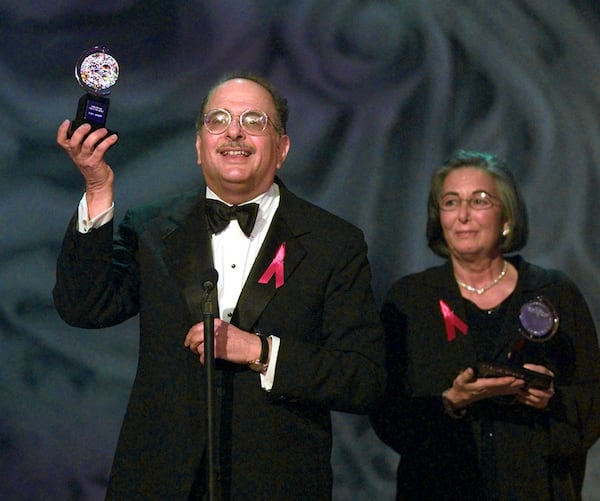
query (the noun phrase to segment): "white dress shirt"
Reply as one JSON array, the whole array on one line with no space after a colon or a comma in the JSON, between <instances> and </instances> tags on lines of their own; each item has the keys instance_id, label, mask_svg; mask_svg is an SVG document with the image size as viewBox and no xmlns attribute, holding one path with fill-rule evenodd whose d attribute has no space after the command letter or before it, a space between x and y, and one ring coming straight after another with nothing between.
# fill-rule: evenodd
<instances>
[{"instance_id":1,"label":"white dress shirt","mask_svg":"<svg viewBox=\"0 0 600 501\"><path fill-rule=\"evenodd\" d=\"M212 235L212 246L215 268L219 274L217 283L220 318L225 321L230 321L247 278L266 236L279 204L280 198L278 185L274 183L267 192L245 203L259 203L259 208L255 224L249 238L244 234L236 220L231 221L229 225L223 231L216 235ZM266 374L261 376L261 384L267 391L272 388L280 339L270 333L260 333L271 337L271 349L268 368ZM206 192L206 198L219 200L226 203L207 187Z\"/></svg>"}]
</instances>

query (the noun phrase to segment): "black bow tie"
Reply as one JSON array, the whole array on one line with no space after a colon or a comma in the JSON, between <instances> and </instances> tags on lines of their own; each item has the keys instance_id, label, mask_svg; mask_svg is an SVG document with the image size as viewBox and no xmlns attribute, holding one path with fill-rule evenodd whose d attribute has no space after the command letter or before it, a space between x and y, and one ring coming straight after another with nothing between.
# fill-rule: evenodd
<instances>
[{"instance_id":1,"label":"black bow tie","mask_svg":"<svg viewBox=\"0 0 600 501\"><path fill-rule=\"evenodd\" d=\"M218 234L226 228L231 220L237 219L240 227L246 236L250 237L257 216L259 205L256 203L250 203L239 206L235 205L229 206L224 203L214 199L206 199L206 213L208 226L212 233Z\"/></svg>"}]
</instances>

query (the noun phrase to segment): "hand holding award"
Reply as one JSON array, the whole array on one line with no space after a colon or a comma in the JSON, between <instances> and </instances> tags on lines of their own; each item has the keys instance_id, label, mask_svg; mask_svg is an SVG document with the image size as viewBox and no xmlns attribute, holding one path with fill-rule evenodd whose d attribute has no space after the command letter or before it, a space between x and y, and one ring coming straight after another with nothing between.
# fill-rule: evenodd
<instances>
[{"instance_id":1,"label":"hand holding award","mask_svg":"<svg viewBox=\"0 0 600 501\"><path fill-rule=\"evenodd\" d=\"M521 326L520 333L525 340L541 343L549 340L556 334L559 324L559 317L553 306L547 298L538 297L533 300L527 302L520 308L519 319ZM512 376L524 380L527 386L540 389L548 389L553 381L553 376L524 368L514 360L518 358L518 348L514 347L511 356L511 360L505 363L494 361L480 362L476 368L476 377L495 377ZM523 342L517 345L522 346Z\"/></svg>"}]
</instances>

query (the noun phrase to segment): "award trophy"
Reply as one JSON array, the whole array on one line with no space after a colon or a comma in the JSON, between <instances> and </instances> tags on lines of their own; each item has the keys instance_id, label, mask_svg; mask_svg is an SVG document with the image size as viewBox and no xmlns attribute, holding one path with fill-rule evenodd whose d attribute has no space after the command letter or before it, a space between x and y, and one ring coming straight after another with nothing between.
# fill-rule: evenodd
<instances>
[{"instance_id":1,"label":"award trophy","mask_svg":"<svg viewBox=\"0 0 600 501\"><path fill-rule=\"evenodd\" d=\"M104 47L96 46L85 51L81 56L75 68L75 76L80 86L87 91L79 100L76 116L69 130L69 137L83 122L91 125L92 131L106 126L106 122L110 101L108 97L111 88L117 81L119 74L119 66L115 58ZM114 131L109 131L110 136Z\"/></svg>"},{"instance_id":2,"label":"award trophy","mask_svg":"<svg viewBox=\"0 0 600 501\"><path fill-rule=\"evenodd\" d=\"M519 318L522 327L521 334L528 339L535 342L543 342L548 340L553 337L558 328L559 322L559 317L551 303L543 297L539 297L526 303L521 308Z\"/></svg>"},{"instance_id":3,"label":"award trophy","mask_svg":"<svg viewBox=\"0 0 600 501\"><path fill-rule=\"evenodd\" d=\"M529 301L522 305L519 315L521 327L519 331L523 338L514 346L508 363L496 362L480 362L477 367L477 377L493 377L512 376L524 380L527 386L542 389L549 388L553 378L549 375L523 368L518 362L519 356L519 351L527 341L539 343L547 341L553 337L558 330L559 322L559 317L550 301L542 297L537 297L536 299Z\"/></svg>"}]
</instances>

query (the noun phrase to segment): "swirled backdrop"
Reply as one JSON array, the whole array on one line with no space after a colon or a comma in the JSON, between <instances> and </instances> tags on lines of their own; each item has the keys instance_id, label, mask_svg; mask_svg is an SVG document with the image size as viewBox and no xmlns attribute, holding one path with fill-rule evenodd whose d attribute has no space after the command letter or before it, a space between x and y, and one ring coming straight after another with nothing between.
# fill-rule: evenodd
<instances>
[{"instance_id":1,"label":"swirled backdrop","mask_svg":"<svg viewBox=\"0 0 600 501\"><path fill-rule=\"evenodd\" d=\"M457 147L495 151L511 163L529 203L532 235L523 255L540 265L564 269L582 287L596 319L600 321L600 38L600 7L596 0L318 0L88 1L0 0L0 16L0 268L0 498L11 500L101 500L135 367L137 338L135 319L116 328L89 332L68 327L55 314L51 299L55 262L63 232L83 190L82 178L55 143L56 128L64 118L73 118L80 91L72 71L81 51L98 43L108 46L121 64L121 76L112 93L109 123L121 136L109 159L116 172L117 219L126 207L179 191L200 181L194 148L194 120L207 85L232 68L260 71L272 79L290 100L292 149L281 175L291 189L364 228L369 244L378 302L394 278L437 262L425 244L425 200L430 172ZM396 455L378 441L362 417L335 414L335 499L393 499ZM585 489L586 500L600 491L600 454L598 445L591 452Z\"/></svg>"}]
</instances>

